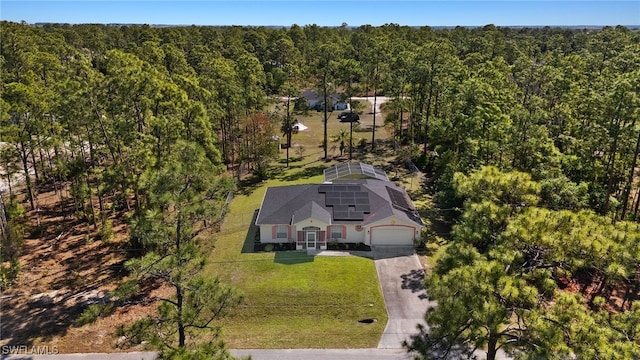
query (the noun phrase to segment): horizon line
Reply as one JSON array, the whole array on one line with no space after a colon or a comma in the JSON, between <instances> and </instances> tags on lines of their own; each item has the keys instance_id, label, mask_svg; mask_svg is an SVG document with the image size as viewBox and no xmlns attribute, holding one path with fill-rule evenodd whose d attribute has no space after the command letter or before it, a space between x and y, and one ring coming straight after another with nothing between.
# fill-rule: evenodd
<instances>
[{"instance_id":1,"label":"horizon line","mask_svg":"<svg viewBox=\"0 0 640 360\"><path fill-rule=\"evenodd\" d=\"M331 28L339 28L343 25L320 25L312 23L302 25L295 23L288 25L279 24L263 25L239 24L177 24L155 23L142 22L138 23L124 22L90 22L78 23L66 22L46 21L28 22L23 20L19 21L0 19L0 21L4 21L18 23L25 23L28 25L46 25L50 24L55 25L102 25L111 26L115 25L126 26L135 25L142 26L146 25L160 27L189 27L193 26L214 27L232 27L236 26L245 27L291 27L295 25L302 27L309 26L315 26ZM409 25L391 22L380 25L365 24L357 25L347 25L346 28L358 28L364 26L380 27L388 25L397 25L403 27L409 27L416 28L421 27L444 28L467 27L483 27L492 25L496 27L511 28L523 28L527 27L542 28L546 27L557 28L594 28L615 27L620 26L630 28L640 28L640 23L636 24L619 24L613 25L591 24L551 25L547 24L527 25L497 25L493 23L489 23L481 25L464 25L460 24L452 25L431 25L427 24L421 25Z\"/></svg>"}]
</instances>

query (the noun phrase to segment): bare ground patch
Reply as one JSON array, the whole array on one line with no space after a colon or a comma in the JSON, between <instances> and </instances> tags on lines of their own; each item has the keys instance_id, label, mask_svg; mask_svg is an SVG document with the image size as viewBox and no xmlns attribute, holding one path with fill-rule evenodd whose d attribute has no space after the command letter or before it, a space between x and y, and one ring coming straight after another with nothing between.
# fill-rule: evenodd
<instances>
[{"instance_id":1,"label":"bare ground patch","mask_svg":"<svg viewBox=\"0 0 640 360\"><path fill-rule=\"evenodd\" d=\"M166 294L168 290L150 285L140 299L119 306L109 315L90 324L78 327L73 324L88 305L112 301L110 294L127 275L124 265L126 258L127 229L123 213L112 213L109 217L113 224L114 236L108 240L100 240L97 229L77 219L73 212L73 205L69 200L61 199L56 193L45 189L37 198L38 209L29 212L30 223L25 235L20 264L21 268L16 284L4 292L0 298L0 345L40 345L57 346L60 353L89 352L108 352L119 351L115 347L117 340L115 333L119 325L131 323L155 309L155 299Z\"/></svg>"}]
</instances>

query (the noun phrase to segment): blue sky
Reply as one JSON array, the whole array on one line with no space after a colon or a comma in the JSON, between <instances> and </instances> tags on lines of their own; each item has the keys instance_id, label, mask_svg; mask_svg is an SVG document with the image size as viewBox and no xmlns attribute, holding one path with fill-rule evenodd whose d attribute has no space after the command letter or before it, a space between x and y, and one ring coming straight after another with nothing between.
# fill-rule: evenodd
<instances>
[{"instance_id":1,"label":"blue sky","mask_svg":"<svg viewBox=\"0 0 640 360\"><path fill-rule=\"evenodd\" d=\"M492 23L499 26L518 25L530 26L535 25L640 25L640 1L553 1L549 0L527 1L522 0L500 1L435 1L431 0L395 1L382 0L338 1L325 0L255 1L242 0L238 1L209 0L189 1L153 1L97 1L86 0L64 1L0 0L0 19L18 22L23 20L29 23L42 22L75 23L122 23L188 25L299 25L316 24L322 26L339 26L344 22L351 26L367 24L378 26L387 23L414 26L480 26Z\"/></svg>"}]
</instances>

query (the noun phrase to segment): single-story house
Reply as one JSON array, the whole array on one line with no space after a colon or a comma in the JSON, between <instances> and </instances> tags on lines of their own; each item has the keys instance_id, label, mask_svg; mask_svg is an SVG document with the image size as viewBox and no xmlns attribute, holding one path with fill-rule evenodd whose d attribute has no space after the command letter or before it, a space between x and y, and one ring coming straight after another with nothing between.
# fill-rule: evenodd
<instances>
[{"instance_id":1,"label":"single-story house","mask_svg":"<svg viewBox=\"0 0 640 360\"><path fill-rule=\"evenodd\" d=\"M260 242L265 243L295 243L297 249L326 249L329 242L362 243L372 246L404 246L413 245L424 225L405 190L389 181L384 172L369 165L357 163L344 163L325 170L325 183L271 187L266 190L255 224L260 228Z\"/></svg>"},{"instance_id":2,"label":"single-story house","mask_svg":"<svg viewBox=\"0 0 640 360\"><path fill-rule=\"evenodd\" d=\"M319 93L313 89L307 89L300 95L307 100L307 104L309 108L316 109L321 109L324 103L324 99L323 94ZM334 93L328 95L329 110L341 111L350 109L348 103L342 100L339 95Z\"/></svg>"}]
</instances>

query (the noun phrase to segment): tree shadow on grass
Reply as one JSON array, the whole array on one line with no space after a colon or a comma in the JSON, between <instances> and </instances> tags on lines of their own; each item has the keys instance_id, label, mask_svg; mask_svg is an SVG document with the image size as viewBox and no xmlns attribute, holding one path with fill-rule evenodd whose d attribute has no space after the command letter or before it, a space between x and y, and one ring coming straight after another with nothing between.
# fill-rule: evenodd
<instances>
[{"instance_id":1,"label":"tree shadow on grass","mask_svg":"<svg viewBox=\"0 0 640 360\"><path fill-rule=\"evenodd\" d=\"M314 260L314 256L309 256L306 252L294 251L284 251L280 252L276 252L274 258L274 262L276 263L288 265L293 265L297 264L313 262Z\"/></svg>"},{"instance_id":2,"label":"tree shadow on grass","mask_svg":"<svg viewBox=\"0 0 640 360\"><path fill-rule=\"evenodd\" d=\"M253 193L256 189L262 185L263 180L253 175L245 178L238 182L238 187L239 191L242 195L247 196Z\"/></svg>"},{"instance_id":3,"label":"tree shadow on grass","mask_svg":"<svg viewBox=\"0 0 640 360\"><path fill-rule=\"evenodd\" d=\"M287 162L286 158L283 158L278 160L278 164L280 164L277 169L271 169L274 170L279 170L283 171L287 169L294 169L301 168L305 165L301 164L292 164L293 162L298 161L300 160L298 156L290 155L289 158L289 165L288 167L286 166Z\"/></svg>"},{"instance_id":4,"label":"tree shadow on grass","mask_svg":"<svg viewBox=\"0 0 640 360\"><path fill-rule=\"evenodd\" d=\"M259 227L255 225L255 221L256 221L259 209L255 209L253 215L252 219L248 227L246 236L242 248L241 253L249 253L254 252L254 246L256 242L259 242Z\"/></svg>"},{"instance_id":5,"label":"tree shadow on grass","mask_svg":"<svg viewBox=\"0 0 640 360\"><path fill-rule=\"evenodd\" d=\"M280 179L286 181L294 181L299 180L305 178L309 178L314 176L321 175L326 167L326 166L321 165L319 166L315 166L306 168L303 170L295 173L282 176Z\"/></svg>"}]
</instances>

